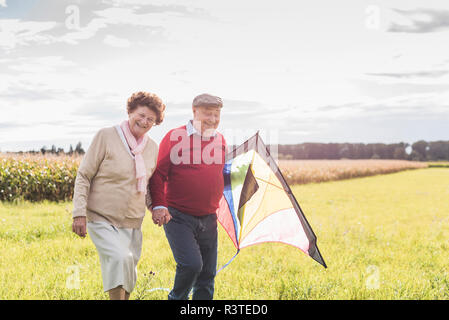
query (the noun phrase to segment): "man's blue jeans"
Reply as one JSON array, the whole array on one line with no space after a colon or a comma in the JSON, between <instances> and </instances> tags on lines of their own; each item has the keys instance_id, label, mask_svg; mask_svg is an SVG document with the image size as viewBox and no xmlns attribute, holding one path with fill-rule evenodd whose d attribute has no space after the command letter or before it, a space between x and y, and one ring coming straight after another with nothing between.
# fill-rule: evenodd
<instances>
[{"instance_id":1,"label":"man's blue jeans","mask_svg":"<svg viewBox=\"0 0 449 320\"><path fill-rule=\"evenodd\" d=\"M192 299L197 300L212 300L214 292L214 279L216 274L217 258L217 217L215 213L209 215L198 217L183 213L172 207L167 208L173 218L164 227L165 233L172 251L175 260L177 264L174 285L168 296L168 300L187 300L192 287L193 291Z\"/></svg>"}]
</instances>

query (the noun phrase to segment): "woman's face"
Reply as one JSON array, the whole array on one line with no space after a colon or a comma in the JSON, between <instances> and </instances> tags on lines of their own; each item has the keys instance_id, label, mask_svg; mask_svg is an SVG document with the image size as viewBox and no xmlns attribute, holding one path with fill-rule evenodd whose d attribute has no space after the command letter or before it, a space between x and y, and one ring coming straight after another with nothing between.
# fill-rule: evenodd
<instances>
[{"instance_id":1,"label":"woman's face","mask_svg":"<svg viewBox=\"0 0 449 320\"><path fill-rule=\"evenodd\" d=\"M157 119L157 116L155 112L147 107L139 105L133 112L129 113L129 123L130 129L133 135L138 139L148 132L155 123Z\"/></svg>"}]
</instances>

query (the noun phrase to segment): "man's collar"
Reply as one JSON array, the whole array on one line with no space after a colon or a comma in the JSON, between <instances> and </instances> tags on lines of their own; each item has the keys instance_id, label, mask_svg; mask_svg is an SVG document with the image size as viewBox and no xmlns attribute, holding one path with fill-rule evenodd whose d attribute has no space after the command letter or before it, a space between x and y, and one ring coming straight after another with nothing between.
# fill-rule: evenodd
<instances>
[{"instance_id":1,"label":"man's collar","mask_svg":"<svg viewBox=\"0 0 449 320\"><path fill-rule=\"evenodd\" d=\"M186 126L186 128L188 136L191 136L193 134L197 134L201 136L201 133L196 130L196 129L193 125L193 120L189 120ZM213 135L215 137L217 136L217 132L215 129Z\"/></svg>"}]
</instances>

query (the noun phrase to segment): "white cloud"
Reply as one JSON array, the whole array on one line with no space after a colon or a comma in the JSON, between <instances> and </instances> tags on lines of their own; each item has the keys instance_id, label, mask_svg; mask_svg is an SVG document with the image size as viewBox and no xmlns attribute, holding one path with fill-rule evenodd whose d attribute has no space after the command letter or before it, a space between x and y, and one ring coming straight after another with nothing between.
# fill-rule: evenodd
<instances>
[{"instance_id":1,"label":"white cloud","mask_svg":"<svg viewBox=\"0 0 449 320\"><path fill-rule=\"evenodd\" d=\"M74 62L68 60L61 56L45 56L41 57L26 57L16 59L9 67L9 69L20 72L25 73L36 73L47 74L50 72L56 72L60 71L64 67L70 67L75 66Z\"/></svg>"},{"instance_id":2,"label":"white cloud","mask_svg":"<svg viewBox=\"0 0 449 320\"><path fill-rule=\"evenodd\" d=\"M96 18L89 22L87 26L75 31L70 32L57 39L57 41L64 42L73 45L77 45L82 40L86 40L94 37L98 32L98 31L107 27L107 20L100 18Z\"/></svg>"},{"instance_id":3,"label":"white cloud","mask_svg":"<svg viewBox=\"0 0 449 320\"><path fill-rule=\"evenodd\" d=\"M365 8L370 1L347 0L349 6L339 6L328 0L319 0L311 6L291 0L285 0L282 6L273 6L272 1L252 0L243 1L171 0L116 0L100 0L80 5L81 28L69 30L64 25L64 7L36 5L43 11L48 8L50 14L28 18L55 20L42 22L12 19L0 20L0 50L8 53L0 59L0 122L11 124L20 121L30 128L14 128L14 134L24 140L36 133L35 139L51 139L54 129L41 123L53 123L57 131L69 139L77 140L76 134L58 126L62 123L79 123L79 131L92 132L125 116L126 100L133 91L146 90L157 93L167 104L167 117L163 124L152 131L151 136L163 135L169 128L183 124L191 114L190 104L195 95L206 91L224 98L222 128L271 128L290 132L288 143L297 143L307 134L316 141L323 138L325 128L333 126L337 119L351 128L362 127L351 124L355 117L387 118L389 114L406 119L426 111L448 116L449 97L445 86L449 79L448 49L444 33L405 35L364 28ZM384 25L395 19L390 8L414 9L390 4L390 0L378 0ZM371 128L357 132L357 139L365 140L376 136L376 131ZM329 140L342 141L337 127ZM4 107L11 104L21 111L12 113Z\"/></svg>"},{"instance_id":4,"label":"white cloud","mask_svg":"<svg viewBox=\"0 0 449 320\"><path fill-rule=\"evenodd\" d=\"M7 7L7 5L6 0L0 0L0 6L3 7Z\"/></svg>"},{"instance_id":5,"label":"white cloud","mask_svg":"<svg viewBox=\"0 0 449 320\"><path fill-rule=\"evenodd\" d=\"M26 45L40 43L48 43L52 42L52 37L43 33L45 31L53 30L59 23L51 21L46 22L24 21L17 19L0 19L0 30L3 30L0 34L0 48L2 47L8 50L13 49L19 45Z\"/></svg>"},{"instance_id":6,"label":"white cloud","mask_svg":"<svg viewBox=\"0 0 449 320\"><path fill-rule=\"evenodd\" d=\"M117 37L112 35L107 35L104 39L104 43L113 47L126 48L130 46L131 44L129 40L122 38Z\"/></svg>"}]
</instances>

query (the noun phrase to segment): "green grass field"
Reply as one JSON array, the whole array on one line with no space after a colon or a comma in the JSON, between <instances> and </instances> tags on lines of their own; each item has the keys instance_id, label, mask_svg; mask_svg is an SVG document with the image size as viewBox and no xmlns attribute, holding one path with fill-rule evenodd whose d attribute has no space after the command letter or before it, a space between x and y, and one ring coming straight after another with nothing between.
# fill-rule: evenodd
<instances>
[{"instance_id":1,"label":"green grass field","mask_svg":"<svg viewBox=\"0 0 449 320\"><path fill-rule=\"evenodd\" d=\"M243 249L235 260L216 277L215 299L449 299L449 170L445 168L429 168L350 180L296 186L292 188L308 220L318 237L318 245L329 269L324 268L297 249L286 245L269 243ZM0 203L0 299L108 299L102 288L99 260L94 246L89 238L81 239L71 233L71 203L44 203L35 204L26 203L12 204ZM138 266L139 278L131 299L166 299L167 291L150 289L171 287L175 270L173 258L162 229L152 224L148 216L143 225L144 240L142 256ZM220 226L219 243L219 265L224 264L236 251Z\"/></svg>"}]
</instances>

